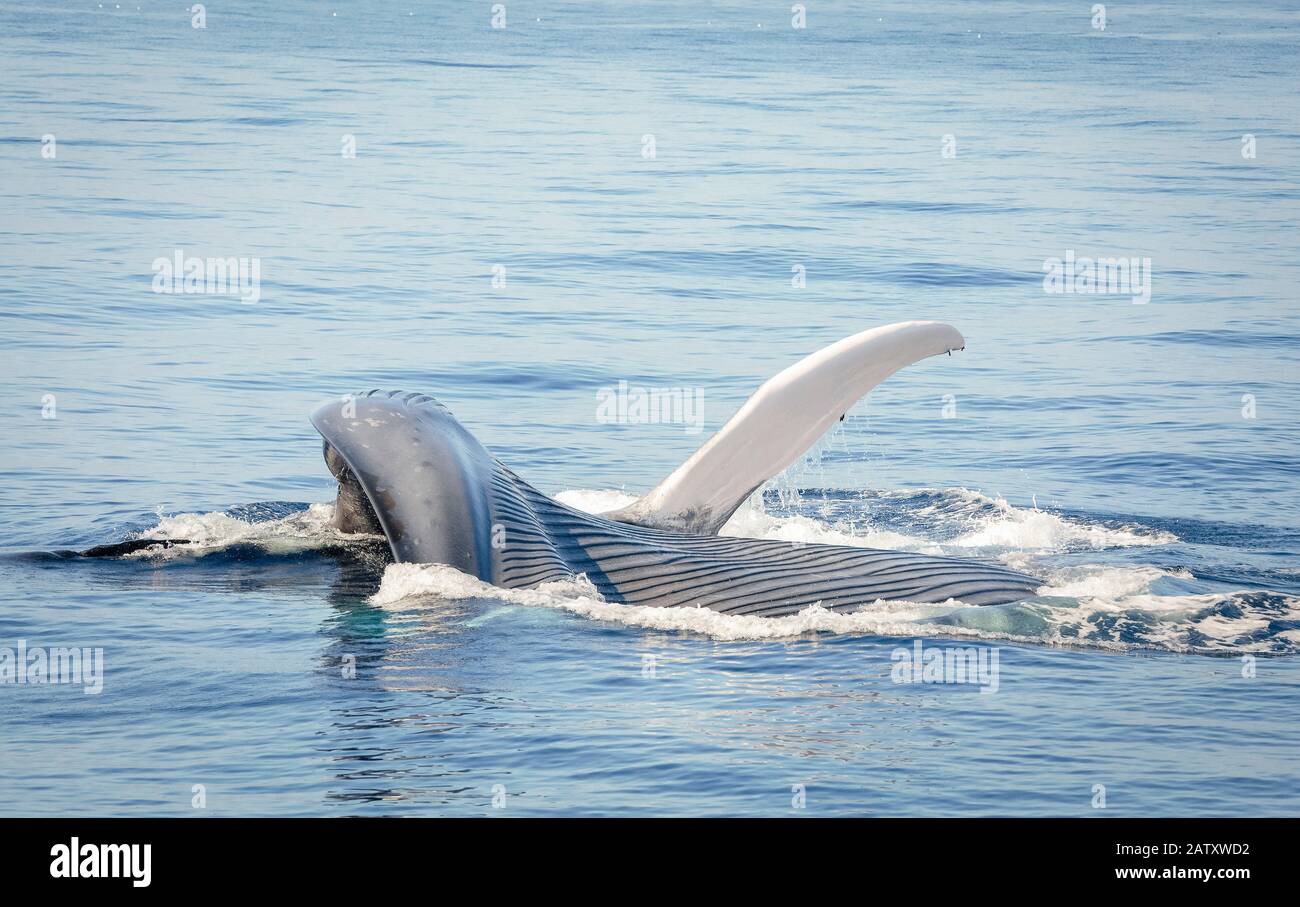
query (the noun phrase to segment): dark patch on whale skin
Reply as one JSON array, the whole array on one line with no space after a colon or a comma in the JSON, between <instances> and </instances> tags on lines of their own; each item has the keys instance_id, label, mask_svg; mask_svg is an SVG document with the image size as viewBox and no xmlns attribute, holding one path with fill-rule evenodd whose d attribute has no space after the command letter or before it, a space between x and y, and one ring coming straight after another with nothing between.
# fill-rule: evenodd
<instances>
[{"instance_id":1,"label":"dark patch on whale skin","mask_svg":"<svg viewBox=\"0 0 1300 907\"><path fill-rule=\"evenodd\" d=\"M75 552L78 556L96 558L118 557L144 550L155 548L164 549L177 545L190 543L188 539L135 539L117 543L93 547L83 551Z\"/></svg>"}]
</instances>

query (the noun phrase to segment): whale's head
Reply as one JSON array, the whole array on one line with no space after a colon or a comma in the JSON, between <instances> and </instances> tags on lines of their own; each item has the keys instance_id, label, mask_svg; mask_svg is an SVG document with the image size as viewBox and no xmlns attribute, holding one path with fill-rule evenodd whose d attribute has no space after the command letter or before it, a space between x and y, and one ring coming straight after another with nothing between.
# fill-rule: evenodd
<instances>
[{"instance_id":1,"label":"whale's head","mask_svg":"<svg viewBox=\"0 0 1300 907\"><path fill-rule=\"evenodd\" d=\"M483 579L491 578L491 518L488 494L492 477L492 457L446 408L427 395L377 391L334 399L315 409L310 419L325 441L325 460L339 484L335 526L346 532L383 532L399 562L446 564Z\"/></svg>"}]
</instances>

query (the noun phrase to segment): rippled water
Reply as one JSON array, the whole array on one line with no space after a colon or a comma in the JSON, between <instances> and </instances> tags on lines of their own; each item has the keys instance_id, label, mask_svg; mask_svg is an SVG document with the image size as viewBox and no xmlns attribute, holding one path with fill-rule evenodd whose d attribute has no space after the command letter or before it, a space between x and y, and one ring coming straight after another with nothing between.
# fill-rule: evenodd
<instances>
[{"instance_id":1,"label":"rippled water","mask_svg":"<svg viewBox=\"0 0 1300 907\"><path fill-rule=\"evenodd\" d=\"M0 318L3 322L0 645L103 647L104 688L0 685L0 811L191 814L201 784L208 814L503 813L574 814L790 814L847 814L1094 814L1101 784L1110 815L1296 813L1300 730L1300 380L1296 330L1299 20L1289 3L1110 5L1106 30L1092 29L1088 4L809 4L807 29L792 29L787 5L508 3L507 27L492 29L490 6L221 2L198 30L182 4L12 4L0 8ZM373 386L435 394L503 460L540 488L588 511L609 508L652 486L714 431L764 378L822 345L867 327L916 317L949 321L965 333L967 350L900 372L732 520L728 534L993 557L1045 578L1039 599L991 609L885 603L851 616L816 611L770 621L605 604L582 581L505 594L438 567L386 567L381 547L328 529L333 484L305 414L322 399ZM260 259L260 299L153 293L153 261L184 254ZM1043 262L1074 254L1151 258L1151 299L1044 292ZM618 384L702 390L705 425L599 423L595 394ZM897 649L978 644L998 655L997 687L894 683ZM86 562L56 552L143 535L193 540L161 554Z\"/></svg>"}]
</instances>

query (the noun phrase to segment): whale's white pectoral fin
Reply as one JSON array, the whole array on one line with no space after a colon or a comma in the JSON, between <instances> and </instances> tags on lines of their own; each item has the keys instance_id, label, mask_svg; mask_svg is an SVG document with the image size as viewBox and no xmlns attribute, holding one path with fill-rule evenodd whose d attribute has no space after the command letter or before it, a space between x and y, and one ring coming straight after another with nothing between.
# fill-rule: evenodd
<instances>
[{"instance_id":1,"label":"whale's white pectoral fin","mask_svg":"<svg viewBox=\"0 0 1300 907\"><path fill-rule=\"evenodd\" d=\"M618 521L700 535L715 534L746 498L761 484L782 471L816 443L858 400L896 371L922 359L965 347L963 336L952 326L936 322L915 321L888 325L852 335L814 353L767 380L717 433L652 491L628 507L602 516Z\"/></svg>"}]
</instances>

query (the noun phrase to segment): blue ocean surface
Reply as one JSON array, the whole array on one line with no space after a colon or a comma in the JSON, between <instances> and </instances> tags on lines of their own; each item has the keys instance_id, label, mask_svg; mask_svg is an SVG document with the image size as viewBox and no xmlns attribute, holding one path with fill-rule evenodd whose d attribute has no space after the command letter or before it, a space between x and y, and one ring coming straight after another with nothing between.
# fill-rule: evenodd
<instances>
[{"instance_id":1,"label":"blue ocean surface","mask_svg":"<svg viewBox=\"0 0 1300 907\"><path fill-rule=\"evenodd\" d=\"M0 646L102 650L102 685L0 682L0 812L9 815L1066 815L1295 815L1300 812L1300 256L1300 16L1293 2L1151 2L1092 5L1031 0L847 3L554 2L458 3L315 2L75 2L0 5ZM329 527L335 486L306 413L323 401L376 386L434 394L503 461L546 493L593 512L633 500L682 463L770 374L864 328L915 318L950 322L965 334L966 350L910 366L875 390L804 459L760 490L724 529L725 534L992 558L1044 578L1036 599L988 608L883 601L850 616L821 610L770 620L604 603L583 580L506 593L439 566L387 565L375 546ZM699 394L700 422L600 419L599 394L621 385ZM159 277L175 256L256 261L257 293L190 292ZM1150 283L1131 292L1080 281L1051 293L1051 261L1131 261ZM909 676L900 666L963 648L985 659L977 682ZM175 548L102 561L65 552L140 537L189 539Z\"/></svg>"}]
</instances>

